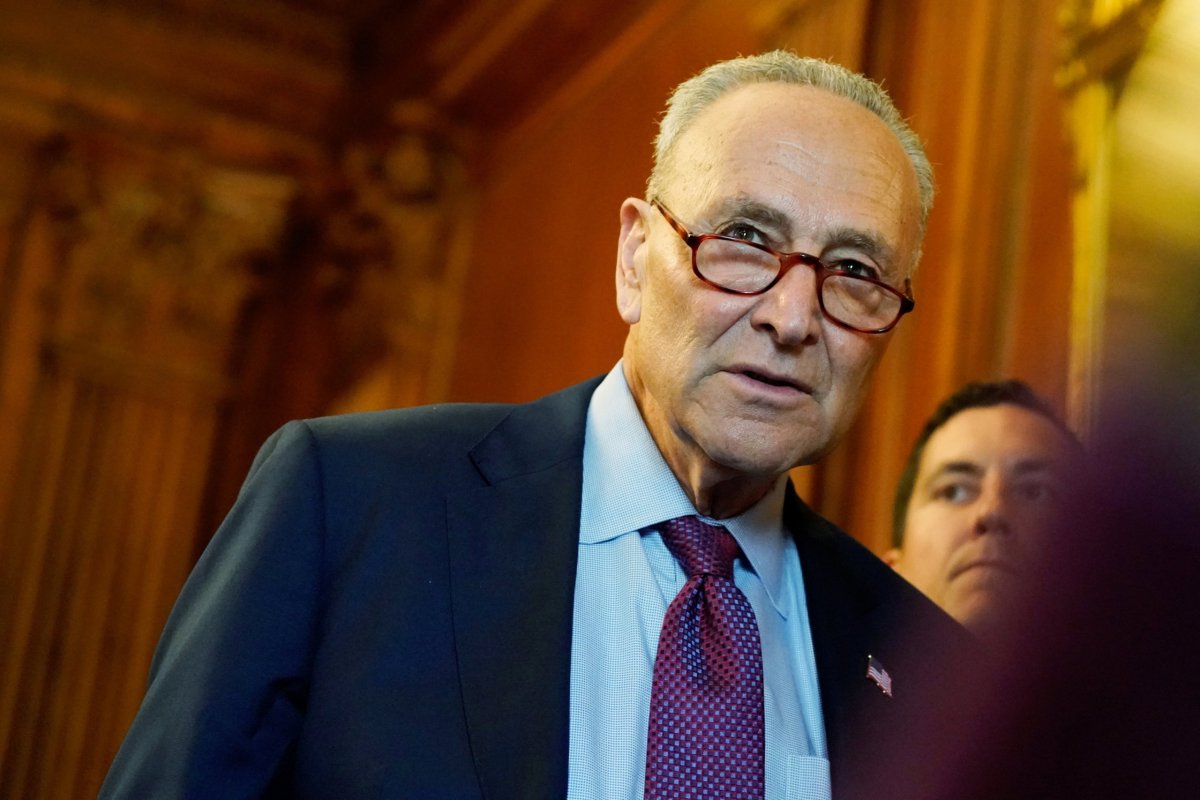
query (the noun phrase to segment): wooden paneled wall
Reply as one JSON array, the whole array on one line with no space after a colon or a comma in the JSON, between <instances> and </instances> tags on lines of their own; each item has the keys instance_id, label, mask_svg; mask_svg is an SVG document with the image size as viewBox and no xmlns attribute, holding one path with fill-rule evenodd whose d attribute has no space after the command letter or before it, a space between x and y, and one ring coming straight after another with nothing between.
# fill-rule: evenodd
<instances>
[{"instance_id":1,"label":"wooden paneled wall","mask_svg":"<svg viewBox=\"0 0 1200 800\"><path fill-rule=\"evenodd\" d=\"M460 238L463 175L449 136L440 136L431 115L413 112L376 135L346 144L338 159L322 159L281 131L262 157L247 156L244 145L259 134L235 126L216 144L150 103L141 110L159 131L128 128L86 106L87 95L60 105L35 95L24 99L44 113L23 115L7 128L9 183L0 256L0 417L7 423L0 439L0 755L0 797L75 798L94 795L142 695L151 655L167 614L200 549L227 509L258 444L281 421L388 394L394 404L416 403L425 397L457 295L452 261L441 254L440 242ZM362 378L367 364L385 377L382 390Z\"/></svg>"},{"instance_id":2,"label":"wooden paneled wall","mask_svg":"<svg viewBox=\"0 0 1200 800\"><path fill-rule=\"evenodd\" d=\"M93 794L138 702L153 644L187 570L229 502L258 441L286 417L437 400L521 400L605 371L619 358L624 333L612 299L618 206L643 191L657 118L670 87L714 60L777 46L829 57L883 79L928 145L940 187L915 288L918 308L897 331L857 427L826 463L794 473L802 495L877 551L886 548L892 488L913 435L939 398L970 378L1024 376L1060 405L1065 397L1071 264L1069 155L1053 73L1058 58L1056 0L998 3L982 0L656 0L542 103L502 131L456 131L427 109L399 120L390 138L366 140L332 158L311 132L237 128L236 111L171 121L172 105L65 79L36 81L0 62L0 419L0 797L74 798Z\"/></svg>"},{"instance_id":3,"label":"wooden paneled wall","mask_svg":"<svg viewBox=\"0 0 1200 800\"><path fill-rule=\"evenodd\" d=\"M145 670L160 626L195 556L194 526L201 508L220 419L233 388L227 368L242 306L254 288L250 255L278 235L287 183L251 175L200 169L189 159L102 136L55 136L26 151L30 166L20 222L4 263L10 282L2 357L6 381L0 401L8 426L0 453L5 477L0 512L0 730L0 796L79 798L93 793L143 689ZM223 215L231 208L245 210L249 225Z\"/></svg>"},{"instance_id":4,"label":"wooden paneled wall","mask_svg":"<svg viewBox=\"0 0 1200 800\"><path fill-rule=\"evenodd\" d=\"M1066 397L1071 278L1070 149L1063 112L1065 104L1053 81L1060 53L1056 3L1038 0L1020 3L961 3L950 0L880 3L873 14L865 70L885 82L924 140L938 176L938 192L924 245L923 260L913 284L918 310L902 323L877 376L870 399L848 441L820 470L820 493L816 499L822 510L880 553L889 542L893 491L909 448L924 421L940 399L970 380L1022 377L1062 410Z\"/></svg>"}]
</instances>

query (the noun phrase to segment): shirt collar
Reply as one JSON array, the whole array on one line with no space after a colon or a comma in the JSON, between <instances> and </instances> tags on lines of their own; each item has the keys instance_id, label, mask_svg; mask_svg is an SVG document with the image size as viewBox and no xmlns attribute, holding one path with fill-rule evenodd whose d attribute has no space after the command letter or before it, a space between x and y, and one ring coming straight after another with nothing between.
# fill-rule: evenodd
<instances>
[{"instance_id":1,"label":"shirt collar","mask_svg":"<svg viewBox=\"0 0 1200 800\"><path fill-rule=\"evenodd\" d=\"M584 483L580 529L581 544L597 544L629 533L657 526L668 519L694 514L711 523L725 526L738 542L750 566L759 577L778 612L786 617L785 604L781 601L787 543L781 517L787 480L781 476L763 498L738 516L718 521L699 515L653 441L624 377L622 364L619 360L595 391L588 407L584 452Z\"/></svg>"}]
</instances>

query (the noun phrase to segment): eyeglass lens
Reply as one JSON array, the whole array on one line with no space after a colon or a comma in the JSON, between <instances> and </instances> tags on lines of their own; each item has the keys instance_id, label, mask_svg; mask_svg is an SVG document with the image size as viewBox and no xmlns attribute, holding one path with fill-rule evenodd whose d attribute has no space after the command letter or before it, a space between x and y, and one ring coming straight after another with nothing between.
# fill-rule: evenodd
<instances>
[{"instance_id":1,"label":"eyeglass lens","mask_svg":"<svg viewBox=\"0 0 1200 800\"><path fill-rule=\"evenodd\" d=\"M703 239L696 248L696 268L705 279L725 289L737 292L753 293L761 291L774 281L781 268L778 256L747 244L721 239ZM901 301L899 297L877 285L857 277L830 272L820 279L821 302L825 312L840 322L855 328L872 329L886 327L895 321L901 309Z\"/></svg>"}]
</instances>

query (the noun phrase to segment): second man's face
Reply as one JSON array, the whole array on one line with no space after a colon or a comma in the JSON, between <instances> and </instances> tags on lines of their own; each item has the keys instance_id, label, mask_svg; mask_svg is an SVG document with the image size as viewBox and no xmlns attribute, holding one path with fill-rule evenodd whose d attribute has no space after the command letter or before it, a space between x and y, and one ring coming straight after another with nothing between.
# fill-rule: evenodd
<instances>
[{"instance_id":1,"label":"second man's face","mask_svg":"<svg viewBox=\"0 0 1200 800\"><path fill-rule=\"evenodd\" d=\"M961 411L936 430L925 445L906 516L903 548L889 556L900 573L962 623L986 636L987 630L1020 595L1035 553L1056 532L1073 453L1064 433L1042 415L1017 405L1004 404Z\"/></svg>"},{"instance_id":2,"label":"second man's face","mask_svg":"<svg viewBox=\"0 0 1200 800\"><path fill-rule=\"evenodd\" d=\"M691 271L689 249L657 211L640 200L628 200L622 210L622 234L618 267L618 306L631 329L625 352L627 377L651 432L676 474L713 470L737 476L775 477L796 465L814 461L830 449L851 424L888 337L847 331L824 317L818 304L815 273L806 267L795 268L768 292L755 296L729 295L701 282ZM911 270L919 235L919 201L915 172L901 146L881 120L857 104L814 87L762 83L733 91L705 110L678 141L668 165L668 194L661 199L690 231L743 237L783 251L802 251L828 260L852 258L877 269L883 281L900 288Z\"/></svg>"}]
</instances>

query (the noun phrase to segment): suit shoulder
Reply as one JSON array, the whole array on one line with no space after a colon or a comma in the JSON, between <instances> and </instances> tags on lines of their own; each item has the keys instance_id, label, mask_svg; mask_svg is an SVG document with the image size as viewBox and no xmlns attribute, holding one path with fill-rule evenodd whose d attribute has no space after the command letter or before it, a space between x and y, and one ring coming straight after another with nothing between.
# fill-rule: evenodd
<instances>
[{"instance_id":1,"label":"suit shoulder","mask_svg":"<svg viewBox=\"0 0 1200 800\"><path fill-rule=\"evenodd\" d=\"M322 456L350 453L367 460L386 460L426 461L431 464L468 452L498 429L516 432L525 448L535 442L568 443L568 449L582 444L583 424L591 394L600 379L594 379L526 403L444 403L400 409L355 413L304 420L288 424L303 427Z\"/></svg>"},{"instance_id":2,"label":"suit shoulder","mask_svg":"<svg viewBox=\"0 0 1200 800\"><path fill-rule=\"evenodd\" d=\"M949 636L956 637L959 631L966 632L935 603L914 587L868 548L849 534L811 509L792 493L787 502L787 515L801 545L802 557L804 552L827 554L830 568L840 571L840 579L848 587L856 587L864 604L884 606L889 614L918 619L936 628L950 628Z\"/></svg>"},{"instance_id":3,"label":"suit shoulder","mask_svg":"<svg viewBox=\"0 0 1200 800\"><path fill-rule=\"evenodd\" d=\"M321 446L400 446L407 450L425 443L442 447L458 445L469 447L477 441L515 408L514 404L483 404L447 403L399 409L353 413L302 420Z\"/></svg>"}]
</instances>

